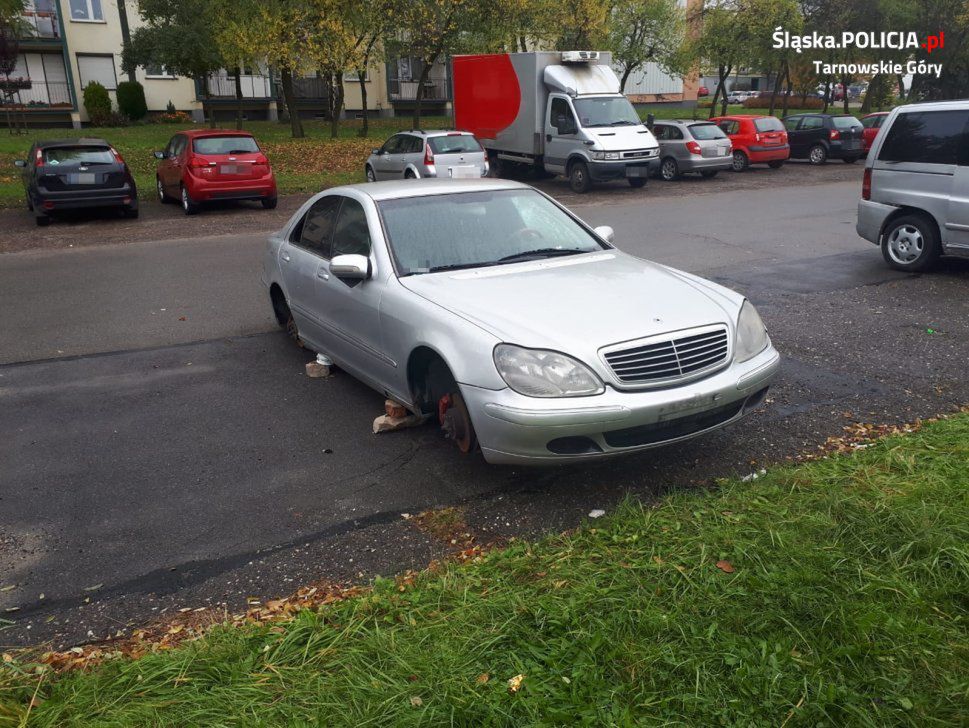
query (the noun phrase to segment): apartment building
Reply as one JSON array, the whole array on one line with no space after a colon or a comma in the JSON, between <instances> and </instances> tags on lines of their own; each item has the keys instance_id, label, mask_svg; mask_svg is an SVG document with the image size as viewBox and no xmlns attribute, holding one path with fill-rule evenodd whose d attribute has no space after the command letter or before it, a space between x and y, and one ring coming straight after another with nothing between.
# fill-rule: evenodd
<instances>
[{"instance_id":1,"label":"apartment building","mask_svg":"<svg viewBox=\"0 0 969 728\"><path fill-rule=\"evenodd\" d=\"M114 100L117 83L128 79L120 65L123 40L119 3L124 3L128 25L132 32L142 24L136 0L29 0L23 15L30 32L19 39L20 53L10 79L29 79L30 86L0 99L1 104L22 114L28 124L42 126L82 126L89 120L83 106L83 88L93 80L105 86ZM235 117L237 105L235 76L230 70L222 70L203 81L175 76L162 67L139 68L135 72L136 80L143 85L149 112L163 112L170 103L199 121L210 115L227 120ZM248 119L276 119L281 101L281 89L268 68L242 68L241 79L244 113ZM328 90L323 80L312 72L295 79L296 111L305 118L326 117L328 105ZM367 72L368 109L373 113L390 114L401 100L390 98L389 64L381 64ZM346 83L345 114L351 117L362 109L359 85L352 78Z\"/></svg>"}]
</instances>

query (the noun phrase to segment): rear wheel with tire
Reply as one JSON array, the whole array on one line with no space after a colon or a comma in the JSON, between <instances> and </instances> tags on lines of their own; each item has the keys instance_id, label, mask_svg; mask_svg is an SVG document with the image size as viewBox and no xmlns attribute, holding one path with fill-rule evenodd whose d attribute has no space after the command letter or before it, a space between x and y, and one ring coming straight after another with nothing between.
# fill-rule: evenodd
<instances>
[{"instance_id":1,"label":"rear wheel with tire","mask_svg":"<svg viewBox=\"0 0 969 728\"><path fill-rule=\"evenodd\" d=\"M768 166L773 169L778 169L783 166L784 162L783 160L775 160L768 162Z\"/></svg>"},{"instance_id":2,"label":"rear wheel with tire","mask_svg":"<svg viewBox=\"0 0 969 728\"><path fill-rule=\"evenodd\" d=\"M570 166L568 175L570 187L574 193L586 193L591 189L592 185L587 164L582 161L576 161Z\"/></svg>"},{"instance_id":3,"label":"rear wheel with tire","mask_svg":"<svg viewBox=\"0 0 969 728\"><path fill-rule=\"evenodd\" d=\"M186 187L183 185L181 188L181 202L183 210L186 215L194 215L198 210L198 205L191 197Z\"/></svg>"},{"instance_id":4,"label":"rear wheel with tire","mask_svg":"<svg viewBox=\"0 0 969 728\"><path fill-rule=\"evenodd\" d=\"M278 198L274 196L272 197L268 197L261 200L262 207L265 209L275 209L278 204Z\"/></svg>"},{"instance_id":5,"label":"rear wheel with tire","mask_svg":"<svg viewBox=\"0 0 969 728\"><path fill-rule=\"evenodd\" d=\"M732 169L736 172L744 172L749 166L749 159L743 151L737 150L733 152L732 161Z\"/></svg>"},{"instance_id":6,"label":"rear wheel with tire","mask_svg":"<svg viewBox=\"0 0 969 728\"><path fill-rule=\"evenodd\" d=\"M644 177L628 177L627 180L629 185L634 188L641 188L645 186L648 180Z\"/></svg>"},{"instance_id":7,"label":"rear wheel with tire","mask_svg":"<svg viewBox=\"0 0 969 728\"><path fill-rule=\"evenodd\" d=\"M823 145L819 144L811 148L809 152L808 159L812 165L821 165L826 163L828 154L826 149Z\"/></svg>"},{"instance_id":8,"label":"rear wheel with tire","mask_svg":"<svg viewBox=\"0 0 969 728\"><path fill-rule=\"evenodd\" d=\"M662 161L660 169L660 175L664 181L673 181L679 178L680 174L678 165L675 159L671 157L667 157Z\"/></svg>"},{"instance_id":9,"label":"rear wheel with tire","mask_svg":"<svg viewBox=\"0 0 969 728\"><path fill-rule=\"evenodd\" d=\"M889 266L897 270L916 272L925 271L933 265L940 255L940 249L938 233L933 223L922 215L905 215L895 219L887 225L881 241L881 248L884 259Z\"/></svg>"},{"instance_id":10,"label":"rear wheel with tire","mask_svg":"<svg viewBox=\"0 0 969 728\"><path fill-rule=\"evenodd\" d=\"M717 176L719 170L708 170L706 171L701 171L701 176L705 178L712 178Z\"/></svg>"}]
</instances>

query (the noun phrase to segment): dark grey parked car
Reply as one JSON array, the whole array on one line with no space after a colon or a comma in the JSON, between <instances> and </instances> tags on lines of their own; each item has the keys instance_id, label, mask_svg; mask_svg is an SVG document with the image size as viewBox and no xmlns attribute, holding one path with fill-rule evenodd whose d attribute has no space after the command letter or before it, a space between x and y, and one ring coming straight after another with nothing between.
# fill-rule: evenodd
<instances>
[{"instance_id":1,"label":"dark grey parked car","mask_svg":"<svg viewBox=\"0 0 969 728\"><path fill-rule=\"evenodd\" d=\"M667 181L675 180L684 172L699 172L705 177L714 177L720 170L732 169L732 144L724 132L714 122L702 121L665 120L654 124L653 132L660 146L660 162L658 176Z\"/></svg>"},{"instance_id":2,"label":"dark grey parked car","mask_svg":"<svg viewBox=\"0 0 969 728\"><path fill-rule=\"evenodd\" d=\"M485 152L471 133L456 131L415 131L399 132L386 141L382 147L373 150L365 165L365 175L368 182L410 178L480 178L488 175L488 162Z\"/></svg>"},{"instance_id":3,"label":"dark grey parked car","mask_svg":"<svg viewBox=\"0 0 969 728\"><path fill-rule=\"evenodd\" d=\"M52 215L60 211L83 208L118 208L128 217L136 217L138 213L138 202L135 182L126 163L109 143L100 138L78 138L37 142L33 144L26 160L16 160L15 165L22 169L27 206L34 214L38 225L49 225Z\"/></svg>"}]
</instances>

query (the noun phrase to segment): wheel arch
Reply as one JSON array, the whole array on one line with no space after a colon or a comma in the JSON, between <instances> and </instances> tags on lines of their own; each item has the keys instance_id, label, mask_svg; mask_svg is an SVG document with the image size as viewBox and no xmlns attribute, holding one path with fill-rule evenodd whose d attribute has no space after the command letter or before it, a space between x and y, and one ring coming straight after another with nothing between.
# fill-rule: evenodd
<instances>
[{"instance_id":1,"label":"wheel arch","mask_svg":"<svg viewBox=\"0 0 969 728\"><path fill-rule=\"evenodd\" d=\"M577 152L572 152L566 160L565 171L566 176L570 176L573 166L578 162L582 162L588 167L590 160L583 155Z\"/></svg>"},{"instance_id":2,"label":"wheel arch","mask_svg":"<svg viewBox=\"0 0 969 728\"><path fill-rule=\"evenodd\" d=\"M441 353L436 349L424 344L419 344L409 354L406 367L408 393L414 407L419 411L426 413L433 410L434 403L430 400L430 393L427 387L427 378L432 369L433 363L438 363L444 367L453 380L458 381L451 367Z\"/></svg>"},{"instance_id":3,"label":"wheel arch","mask_svg":"<svg viewBox=\"0 0 969 728\"><path fill-rule=\"evenodd\" d=\"M917 216L924 219L933 226L937 240L940 244L944 242L941 233L941 227L933 214L924 209L911 206L900 206L887 217L882 224L879 234L879 245L883 242L886 233L889 227L893 222L901 217L908 216Z\"/></svg>"},{"instance_id":4,"label":"wheel arch","mask_svg":"<svg viewBox=\"0 0 969 728\"><path fill-rule=\"evenodd\" d=\"M285 311L288 306L285 294L278 282L273 281L269 288L269 293L275 318L280 326L284 326L286 323Z\"/></svg>"},{"instance_id":5,"label":"wheel arch","mask_svg":"<svg viewBox=\"0 0 969 728\"><path fill-rule=\"evenodd\" d=\"M422 177L419 169L413 163L409 163L405 168L403 173L406 178L407 172L412 172L417 179L421 179Z\"/></svg>"}]
</instances>

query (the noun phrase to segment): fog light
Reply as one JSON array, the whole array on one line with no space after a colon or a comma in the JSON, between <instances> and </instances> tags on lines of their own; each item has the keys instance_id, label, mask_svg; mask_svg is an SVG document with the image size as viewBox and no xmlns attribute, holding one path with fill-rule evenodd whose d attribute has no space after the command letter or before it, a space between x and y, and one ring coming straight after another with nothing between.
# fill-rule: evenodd
<instances>
[{"instance_id":1,"label":"fog light","mask_svg":"<svg viewBox=\"0 0 969 728\"><path fill-rule=\"evenodd\" d=\"M123 204L127 205L131 203L132 199L131 197L124 197L122 201L124 203Z\"/></svg>"},{"instance_id":2,"label":"fog light","mask_svg":"<svg viewBox=\"0 0 969 728\"><path fill-rule=\"evenodd\" d=\"M45 201L42 206L46 209L52 209L55 207L55 203L51 201Z\"/></svg>"}]
</instances>

